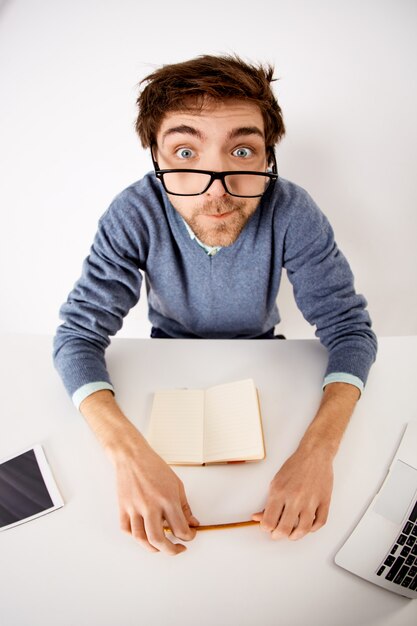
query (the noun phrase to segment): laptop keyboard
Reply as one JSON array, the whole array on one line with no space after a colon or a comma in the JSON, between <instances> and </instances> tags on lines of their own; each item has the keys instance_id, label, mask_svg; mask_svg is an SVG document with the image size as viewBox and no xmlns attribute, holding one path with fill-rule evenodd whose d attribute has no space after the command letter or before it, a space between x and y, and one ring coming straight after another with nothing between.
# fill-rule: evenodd
<instances>
[{"instance_id":1,"label":"laptop keyboard","mask_svg":"<svg viewBox=\"0 0 417 626\"><path fill-rule=\"evenodd\" d=\"M392 547L389 554L381 564L377 572L377 576L382 576L389 581L414 591L417 589L417 501L412 511L401 532Z\"/></svg>"}]
</instances>

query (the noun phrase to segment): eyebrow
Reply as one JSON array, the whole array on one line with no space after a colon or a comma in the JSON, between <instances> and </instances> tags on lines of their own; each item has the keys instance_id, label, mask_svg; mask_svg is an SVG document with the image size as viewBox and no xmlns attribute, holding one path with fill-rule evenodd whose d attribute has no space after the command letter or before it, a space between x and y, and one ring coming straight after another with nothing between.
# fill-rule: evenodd
<instances>
[{"instance_id":1,"label":"eyebrow","mask_svg":"<svg viewBox=\"0 0 417 626\"><path fill-rule=\"evenodd\" d=\"M184 124L182 125L176 126L169 128L163 133L162 142L163 144L167 137L173 134L187 134L198 138L199 140L204 141L205 137L203 133L195 128ZM226 139L231 140L241 136L257 135L264 139L264 134L257 126L245 126L232 129L228 134Z\"/></svg>"},{"instance_id":2,"label":"eyebrow","mask_svg":"<svg viewBox=\"0 0 417 626\"><path fill-rule=\"evenodd\" d=\"M246 126L244 127L240 127L234 129L228 133L228 139L234 139L237 137L242 136L257 135L264 139L264 134L258 127L254 126Z\"/></svg>"},{"instance_id":3,"label":"eyebrow","mask_svg":"<svg viewBox=\"0 0 417 626\"><path fill-rule=\"evenodd\" d=\"M196 137L201 140L203 140L203 134L198 130L190 126L182 124L184 125L181 125L169 128L163 133L162 139L162 143L164 143L165 139L169 136L173 134L188 134Z\"/></svg>"}]
</instances>

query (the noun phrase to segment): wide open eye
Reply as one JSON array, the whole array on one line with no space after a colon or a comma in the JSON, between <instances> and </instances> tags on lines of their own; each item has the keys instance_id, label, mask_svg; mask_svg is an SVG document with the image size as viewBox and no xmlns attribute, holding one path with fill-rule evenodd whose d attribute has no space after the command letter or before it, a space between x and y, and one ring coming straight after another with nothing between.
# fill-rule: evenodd
<instances>
[{"instance_id":1,"label":"wide open eye","mask_svg":"<svg viewBox=\"0 0 417 626\"><path fill-rule=\"evenodd\" d=\"M241 158L247 158L254 155L254 151L250 148L246 147L240 147L236 149L231 153L234 155Z\"/></svg>"},{"instance_id":2,"label":"wide open eye","mask_svg":"<svg viewBox=\"0 0 417 626\"><path fill-rule=\"evenodd\" d=\"M194 156L193 151L189 148L179 148L175 153L180 159L184 159L186 160Z\"/></svg>"}]
</instances>

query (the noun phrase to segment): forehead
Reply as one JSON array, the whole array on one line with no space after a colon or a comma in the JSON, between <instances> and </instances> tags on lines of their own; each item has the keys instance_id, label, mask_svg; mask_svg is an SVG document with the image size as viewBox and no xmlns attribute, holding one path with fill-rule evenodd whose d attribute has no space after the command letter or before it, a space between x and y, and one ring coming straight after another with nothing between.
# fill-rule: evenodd
<instances>
[{"instance_id":1,"label":"forehead","mask_svg":"<svg viewBox=\"0 0 417 626\"><path fill-rule=\"evenodd\" d=\"M264 124L261 110L256 104L242 101L224 101L226 102L207 104L202 107L189 107L180 110L168 112L162 120L157 133L158 143L167 141L177 133L175 129L183 127L190 127L200 131L196 136L201 139L209 137L230 137L232 131L243 129L247 131L243 134L249 134L250 128L260 139L264 137Z\"/></svg>"}]
</instances>

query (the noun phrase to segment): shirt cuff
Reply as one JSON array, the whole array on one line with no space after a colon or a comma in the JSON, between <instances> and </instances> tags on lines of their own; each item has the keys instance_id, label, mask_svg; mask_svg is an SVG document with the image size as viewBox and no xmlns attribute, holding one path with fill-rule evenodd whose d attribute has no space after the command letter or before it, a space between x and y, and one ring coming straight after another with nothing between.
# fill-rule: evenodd
<instances>
[{"instance_id":1,"label":"shirt cuff","mask_svg":"<svg viewBox=\"0 0 417 626\"><path fill-rule=\"evenodd\" d=\"M103 381L95 382L88 383L82 386L76 390L72 396L72 400L77 409L79 410L80 405L85 398L97 391L107 389L114 393L114 388L110 383Z\"/></svg>"},{"instance_id":2,"label":"shirt cuff","mask_svg":"<svg viewBox=\"0 0 417 626\"><path fill-rule=\"evenodd\" d=\"M325 377L323 384L322 389L329 383L340 382L347 383L353 385L359 389L362 395L364 387L363 381L359 378L351 374L342 372L336 372L332 373Z\"/></svg>"}]
</instances>

